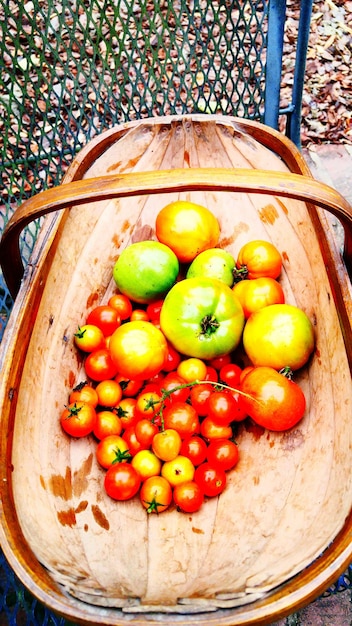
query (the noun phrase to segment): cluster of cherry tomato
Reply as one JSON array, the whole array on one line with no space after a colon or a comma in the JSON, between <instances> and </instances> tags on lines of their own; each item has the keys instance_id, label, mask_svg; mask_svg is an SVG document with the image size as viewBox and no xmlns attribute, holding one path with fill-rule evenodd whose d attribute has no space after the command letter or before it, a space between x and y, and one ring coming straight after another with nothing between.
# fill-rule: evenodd
<instances>
[{"instance_id":1,"label":"cluster of cherry tomato","mask_svg":"<svg viewBox=\"0 0 352 626\"><path fill-rule=\"evenodd\" d=\"M142 299L135 300L122 291L124 283L129 288L131 281L123 265L115 266L118 290L107 303L94 308L74 336L76 346L84 356L86 380L73 389L60 419L63 430L73 437L94 436L97 441L96 453L98 464L106 470L104 484L107 494L117 500L127 500L137 495L149 513L160 513L172 504L185 513L197 512L206 498L217 496L225 489L228 471L238 465L239 453L235 437L238 423L248 418L260 426L275 431L287 430L297 424L304 414L306 405L303 391L290 377L291 369L298 369L307 361L313 347L312 331L309 320L301 310L284 304L285 298L277 279L281 271L281 256L273 245L264 241L250 242L242 247L236 260L222 249L209 247L189 266L187 277L176 284L178 291L175 303L168 298L172 290L149 302L144 291L149 288L146 278L134 285ZM153 269L154 254L166 254L159 244L140 249L136 243L131 254L137 254L129 268L145 254L150 255ZM234 349L224 350L227 345L236 347L242 334L248 365L239 366ZM220 356L206 357L202 350L223 341ZM194 296L204 291L208 302L194 302ZM277 316L281 316L278 333L270 334ZM293 327L289 347L286 336L288 323ZM279 371L288 359L293 363L283 373ZM190 311L192 319L183 324ZM166 250L168 271L170 253ZM173 230L165 229L165 238ZM233 292L238 303L234 308ZM206 331L206 342L200 335ZM267 344L260 344L267 335ZM239 338L233 343L236 332Z\"/></svg>"},{"instance_id":2,"label":"cluster of cherry tomato","mask_svg":"<svg viewBox=\"0 0 352 626\"><path fill-rule=\"evenodd\" d=\"M236 423L247 418L239 388L243 371L228 355L206 362L196 358L184 358L168 343L168 358L158 374L147 380L128 380L118 373L110 357L108 345L110 335L123 321L140 319L158 325L162 300L144 308L137 308L124 294L114 294L107 304L96 307L88 316L85 324L78 328L75 338L76 346L85 353L84 367L88 379L75 387L70 393L68 404L62 412L60 422L66 433L74 437L94 436L97 441L96 455L98 463L106 470L104 485L107 494L117 500L127 500L139 493L141 502L148 512L160 513L174 503L180 511L190 513L199 510L205 498L219 495L226 487L226 472L235 467L239 459L238 445L234 440Z\"/></svg>"}]
</instances>

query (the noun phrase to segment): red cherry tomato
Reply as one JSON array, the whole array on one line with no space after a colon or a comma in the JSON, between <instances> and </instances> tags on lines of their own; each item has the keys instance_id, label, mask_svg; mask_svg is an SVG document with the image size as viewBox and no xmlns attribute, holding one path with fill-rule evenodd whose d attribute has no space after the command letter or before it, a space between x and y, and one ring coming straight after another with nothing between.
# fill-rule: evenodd
<instances>
[{"instance_id":1,"label":"red cherry tomato","mask_svg":"<svg viewBox=\"0 0 352 626\"><path fill-rule=\"evenodd\" d=\"M204 495L201 489L198 484L194 481L190 481L183 483L179 484L174 487L173 496L174 501L176 505L179 510L185 513L192 513L196 512L200 509L204 502Z\"/></svg>"},{"instance_id":2,"label":"red cherry tomato","mask_svg":"<svg viewBox=\"0 0 352 626\"><path fill-rule=\"evenodd\" d=\"M101 381L114 378L117 373L117 368L112 360L108 349L104 348L104 349L95 350L87 355L84 365L87 376L94 381L100 382Z\"/></svg>"},{"instance_id":3,"label":"red cherry tomato","mask_svg":"<svg viewBox=\"0 0 352 626\"><path fill-rule=\"evenodd\" d=\"M207 459L210 464L215 467L219 467L225 471L233 469L239 461L239 455L238 446L232 441L228 439L218 439L210 442L207 451Z\"/></svg>"},{"instance_id":4,"label":"red cherry tomato","mask_svg":"<svg viewBox=\"0 0 352 626\"><path fill-rule=\"evenodd\" d=\"M112 498L119 501L125 501L130 499L136 495L141 485L141 480L137 471L128 463L116 463L108 469L105 476L104 485L107 494Z\"/></svg>"},{"instance_id":5,"label":"red cherry tomato","mask_svg":"<svg viewBox=\"0 0 352 626\"><path fill-rule=\"evenodd\" d=\"M205 462L196 468L194 476L194 480L199 486L204 495L211 497L217 496L225 490L227 480L225 471L223 469L213 466L210 462Z\"/></svg>"},{"instance_id":6,"label":"red cherry tomato","mask_svg":"<svg viewBox=\"0 0 352 626\"><path fill-rule=\"evenodd\" d=\"M177 431L183 439L190 436L199 431L199 422L198 415L193 406L185 402L174 402L163 411L164 427L167 429L171 428Z\"/></svg>"},{"instance_id":7,"label":"red cherry tomato","mask_svg":"<svg viewBox=\"0 0 352 626\"><path fill-rule=\"evenodd\" d=\"M89 314L86 321L86 324L94 325L101 329L105 337L109 336L119 327L121 323L121 319L118 311L114 308L108 305L101 305L94 308Z\"/></svg>"},{"instance_id":8,"label":"red cherry tomato","mask_svg":"<svg viewBox=\"0 0 352 626\"><path fill-rule=\"evenodd\" d=\"M199 465L205 461L207 457L207 445L205 441L200 436L194 435L183 440L181 445L180 454L190 459L195 467Z\"/></svg>"}]
</instances>

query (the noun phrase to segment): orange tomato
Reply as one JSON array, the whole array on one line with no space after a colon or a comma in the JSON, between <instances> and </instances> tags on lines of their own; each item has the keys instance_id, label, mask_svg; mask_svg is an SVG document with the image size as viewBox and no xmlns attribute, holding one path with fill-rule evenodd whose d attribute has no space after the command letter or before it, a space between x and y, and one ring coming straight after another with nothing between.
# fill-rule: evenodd
<instances>
[{"instance_id":1,"label":"orange tomato","mask_svg":"<svg viewBox=\"0 0 352 626\"><path fill-rule=\"evenodd\" d=\"M115 380L102 380L96 387L96 391L98 395L99 405L106 407L113 407L118 404L122 397L122 390L120 384Z\"/></svg>"},{"instance_id":2,"label":"orange tomato","mask_svg":"<svg viewBox=\"0 0 352 626\"><path fill-rule=\"evenodd\" d=\"M244 278L253 279L265 276L276 279L280 275L282 267L282 261L280 253L272 243L264 240L252 240L243 245L239 252L237 257L235 275Z\"/></svg>"},{"instance_id":3,"label":"orange tomato","mask_svg":"<svg viewBox=\"0 0 352 626\"><path fill-rule=\"evenodd\" d=\"M205 207L189 201L181 200L177 200L164 207L158 214L156 220L156 235L158 240L168 246L176 255L180 262L190 262L201 252L210 248L214 248L219 241L220 229L218 221L214 215Z\"/></svg>"},{"instance_id":4,"label":"orange tomato","mask_svg":"<svg viewBox=\"0 0 352 626\"><path fill-rule=\"evenodd\" d=\"M97 412L97 417L93 432L96 438L100 440L110 435L120 435L122 431L122 426L121 419L113 411L103 410Z\"/></svg>"},{"instance_id":5,"label":"orange tomato","mask_svg":"<svg viewBox=\"0 0 352 626\"><path fill-rule=\"evenodd\" d=\"M235 284L233 288L234 293L236 294L242 306L245 317L247 320L251 314L271 304L283 304L285 301L285 296L282 287L274 278L268 277L260 277L260 278L249 280L250 279L243 280Z\"/></svg>"}]
</instances>

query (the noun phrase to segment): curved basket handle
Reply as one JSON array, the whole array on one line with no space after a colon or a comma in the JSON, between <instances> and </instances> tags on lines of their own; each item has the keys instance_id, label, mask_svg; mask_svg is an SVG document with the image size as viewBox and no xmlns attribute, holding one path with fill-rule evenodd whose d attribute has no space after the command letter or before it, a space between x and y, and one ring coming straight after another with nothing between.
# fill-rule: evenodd
<instances>
[{"instance_id":1,"label":"curved basket handle","mask_svg":"<svg viewBox=\"0 0 352 626\"><path fill-rule=\"evenodd\" d=\"M19 248L19 237L22 230L33 220L51 212L81 203L119 197L171 192L175 190L194 190L233 191L275 195L295 199L314 204L334 214L343 224L345 231L345 260L348 271L352 277L352 208L344 197L332 188L309 177L290 173L250 169L200 168L184 169L178 169L128 173L76 181L46 190L27 200L17 209L7 224L0 245L0 264L11 295L15 298L19 290L24 271Z\"/></svg>"}]
</instances>

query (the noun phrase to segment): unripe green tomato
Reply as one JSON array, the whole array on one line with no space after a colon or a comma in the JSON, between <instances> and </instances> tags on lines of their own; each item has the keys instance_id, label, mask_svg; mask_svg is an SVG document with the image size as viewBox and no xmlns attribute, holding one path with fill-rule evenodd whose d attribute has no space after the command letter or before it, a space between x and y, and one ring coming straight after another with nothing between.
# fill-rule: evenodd
<instances>
[{"instance_id":1,"label":"unripe green tomato","mask_svg":"<svg viewBox=\"0 0 352 626\"><path fill-rule=\"evenodd\" d=\"M153 241L141 241L130 245L123 250L116 262L113 269L113 277L120 292L124 294L134 301L143 304L147 304L162 298L173 285L175 283L179 270L179 263L177 258L173 251L165 245L159 242Z\"/></svg>"}]
</instances>

